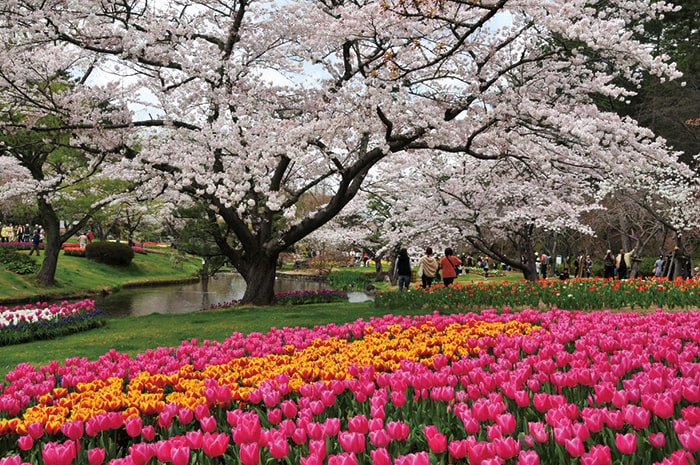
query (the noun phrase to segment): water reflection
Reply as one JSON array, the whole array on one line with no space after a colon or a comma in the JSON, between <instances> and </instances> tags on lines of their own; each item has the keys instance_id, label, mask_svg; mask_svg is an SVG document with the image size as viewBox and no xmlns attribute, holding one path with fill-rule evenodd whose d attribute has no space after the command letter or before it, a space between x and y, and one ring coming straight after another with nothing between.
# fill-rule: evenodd
<instances>
[{"instance_id":1,"label":"water reflection","mask_svg":"<svg viewBox=\"0 0 700 465\"><path fill-rule=\"evenodd\" d=\"M153 313L172 314L193 312L214 304L236 300L242 298L245 290L245 282L237 273L222 273L205 283L201 282L164 286L127 289L102 297L96 298L96 307L103 310L110 317L141 316ZM301 280L292 278L278 277L275 283L275 292L289 292L297 290L315 290L329 287L326 283L310 280ZM357 302L371 299L362 292L354 292L349 295L351 301Z\"/></svg>"}]
</instances>

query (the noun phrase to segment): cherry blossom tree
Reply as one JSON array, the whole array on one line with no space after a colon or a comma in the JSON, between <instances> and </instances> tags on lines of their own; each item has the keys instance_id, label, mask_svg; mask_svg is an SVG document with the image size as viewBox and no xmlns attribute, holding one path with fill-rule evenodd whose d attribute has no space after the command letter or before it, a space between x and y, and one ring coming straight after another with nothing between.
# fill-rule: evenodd
<instances>
[{"instance_id":1,"label":"cherry blossom tree","mask_svg":"<svg viewBox=\"0 0 700 465\"><path fill-rule=\"evenodd\" d=\"M206 203L227 226L216 242L247 282L244 303L271 303L277 255L333 219L357 194L371 170L383 159L405 166L420 166L434 151L470 161L501 161L525 159L532 168L540 164L546 173L565 165L604 165L621 146L634 147L636 158L662 160L664 149L650 137L631 130L632 122L615 120L590 103L592 95L625 100L632 92L615 84L618 77L638 83L645 71L669 80L678 76L673 66L633 39L629 29L670 9L663 1L631 0L625 2L480 0L471 1L337 0L271 1L165 0L160 1L10 0L0 6L3 71L14 78L34 63L67 70L67 77L88 76L76 85L63 87L64 128L111 149L122 147L122 162L109 174L142 183L144 191L175 192ZM304 216L296 215L296 205L306 194L320 192L328 200ZM108 115L88 104L97 98L122 111ZM28 86L14 79L12 85L27 94Z\"/></svg>"}]
</instances>

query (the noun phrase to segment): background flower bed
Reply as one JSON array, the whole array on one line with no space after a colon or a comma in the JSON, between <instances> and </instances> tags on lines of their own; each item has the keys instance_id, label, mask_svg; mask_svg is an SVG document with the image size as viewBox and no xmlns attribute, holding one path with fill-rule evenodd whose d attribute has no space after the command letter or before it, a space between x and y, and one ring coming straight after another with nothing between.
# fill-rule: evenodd
<instances>
[{"instance_id":1,"label":"background flower bed","mask_svg":"<svg viewBox=\"0 0 700 465\"><path fill-rule=\"evenodd\" d=\"M60 450L66 458L74 451L80 463L176 463L275 463L419 463L546 463L550 464L685 463L700 459L700 315L697 311L670 313L659 311L646 314L525 310L519 313L489 311L456 315L393 316L324 327L272 329L268 334L235 334L223 342L188 340L176 348L161 348L131 357L114 351L93 362L72 359L37 369L24 364L11 372L0 394L0 448L18 461L50 464Z\"/></svg>"},{"instance_id":2,"label":"background flower bed","mask_svg":"<svg viewBox=\"0 0 700 465\"><path fill-rule=\"evenodd\" d=\"M102 311L96 309L94 300L87 299L73 304L66 302L50 305L46 303L29 304L12 308L0 306L0 346L4 346L41 339L48 339L71 333L83 331L104 325L106 323L106 319Z\"/></svg>"},{"instance_id":3,"label":"background flower bed","mask_svg":"<svg viewBox=\"0 0 700 465\"><path fill-rule=\"evenodd\" d=\"M597 278L578 278L562 281L557 279L513 282L504 281L500 282L456 283L449 287L438 284L426 289L416 286L408 292L378 292L375 297L375 305L388 310L399 309L435 309L443 311L450 311L490 307L539 308L537 307L586 310L630 308L634 309L667 308L689 308L697 305L700 300L700 286L695 279L670 281L666 279L654 278L619 280L612 280Z\"/></svg>"}]
</instances>

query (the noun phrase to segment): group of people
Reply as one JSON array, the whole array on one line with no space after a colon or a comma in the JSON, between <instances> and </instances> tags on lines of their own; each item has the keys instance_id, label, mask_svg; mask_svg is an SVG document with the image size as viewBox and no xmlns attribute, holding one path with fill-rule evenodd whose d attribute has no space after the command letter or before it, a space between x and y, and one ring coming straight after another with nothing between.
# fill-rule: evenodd
<instances>
[{"instance_id":1,"label":"group of people","mask_svg":"<svg viewBox=\"0 0 700 465\"><path fill-rule=\"evenodd\" d=\"M424 255L418 260L418 275L421 280L421 287L426 288L431 286L438 275L441 275L442 281L445 286L450 286L462 271L463 262L459 257L455 256L453 250L449 247L444 250L444 256L439 259L435 256L431 247L427 247ZM412 267L408 253L407 248L401 248L396 261L396 273L398 277L398 287L399 291L408 290L411 281Z\"/></svg>"},{"instance_id":2,"label":"group of people","mask_svg":"<svg viewBox=\"0 0 700 465\"><path fill-rule=\"evenodd\" d=\"M0 223L0 242L4 243L15 242L28 242L32 241L33 234L34 230L30 226L30 224L19 224L15 225L12 223L8 223L4 224ZM35 225L35 229L39 225Z\"/></svg>"}]
</instances>

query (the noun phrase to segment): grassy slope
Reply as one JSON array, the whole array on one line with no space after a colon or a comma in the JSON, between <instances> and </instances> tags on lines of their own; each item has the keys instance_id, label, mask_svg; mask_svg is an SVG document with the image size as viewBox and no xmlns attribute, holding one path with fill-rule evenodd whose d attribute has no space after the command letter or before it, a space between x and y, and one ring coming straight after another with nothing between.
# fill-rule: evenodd
<instances>
[{"instance_id":1,"label":"grassy slope","mask_svg":"<svg viewBox=\"0 0 700 465\"><path fill-rule=\"evenodd\" d=\"M127 286L136 283L153 283L177 280L194 277L200 266L200 259L182 257L168 253L151 253L147 254L136 254L131 266L120 268L88 261L84 258L60 255L56 275L56 287L46 288L38 285L34 275L20 276L0 268L0 304L14 302L24 302L40 300L47 298L63 298L88 294Z\"/></svg>"}]
</instances>

